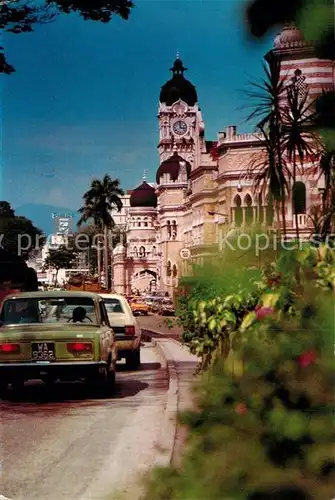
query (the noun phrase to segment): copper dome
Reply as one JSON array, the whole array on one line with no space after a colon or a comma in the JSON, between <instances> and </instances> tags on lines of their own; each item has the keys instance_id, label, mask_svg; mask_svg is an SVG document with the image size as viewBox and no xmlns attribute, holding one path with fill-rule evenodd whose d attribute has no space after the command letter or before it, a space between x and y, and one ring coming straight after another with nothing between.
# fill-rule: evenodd
<instances>
[{"instance_id":1,"label":"copper dome","mask_svg":"<svg viewBox=\"0 0 335 500\"><path fill-rule=\"evenodd\" d=\"M144 180L142 184L132 191L130 198L130 206L133 207L153 207L153 208L157 207L157 196L154 188L145 181Z\"/></svg>"},{"instance_id":2,"label":"copper dome","mask_svg":"<svg viewBox=\"0 0 335 500\"><path fill-rule=\"evenodd\" d=\"M178 177L181 165L179 164L184 161L186 165L187 175L189 179L191 170L191 166L189 162L185 161L185 159L180 156L175 152L171 157L166 160L162 162L157 171L156 176L156 180L157 184L159 184L161 176L165 174L169 174L172 181L176 181Z\"/></svg>"}]
</instances>

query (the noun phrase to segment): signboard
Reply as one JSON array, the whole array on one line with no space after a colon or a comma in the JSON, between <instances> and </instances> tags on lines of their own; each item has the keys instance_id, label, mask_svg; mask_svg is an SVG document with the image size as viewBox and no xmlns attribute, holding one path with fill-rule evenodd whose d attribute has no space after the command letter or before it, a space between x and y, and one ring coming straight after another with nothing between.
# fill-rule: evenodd
<instances>
[{"instance_id":1,"label":"signboard","mask_svg":"<svg viewBox=\"0 0 335 500\"><path fill-rule=\"evenodd\" d=\"M68 217L63 217L57 216L59 217L55 217L56 227L56 234L63 235L68 235L70 231L71 227L70 226L70 220L72 220Z\"/></svg>"},{"instance_id":2,"label":"signboard","mask_svg":"<svg viewBox=\"0 0 335 500\"><path fill-rule=\"evenodd\" d=\"M190 250L188 248L184 248L182 249L181 249L179 254L181 258L185 260L190 258L191 254Z\"/></svg>"}]
</instances>

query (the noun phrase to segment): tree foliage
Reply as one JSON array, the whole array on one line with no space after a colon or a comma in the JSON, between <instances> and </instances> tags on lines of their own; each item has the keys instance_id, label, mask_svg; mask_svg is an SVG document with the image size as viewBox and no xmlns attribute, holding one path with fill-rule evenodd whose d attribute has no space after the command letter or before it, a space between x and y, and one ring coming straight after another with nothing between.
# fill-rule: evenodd
<instances>
[{"instance_id":1,"label":"tree foliage","mask_svg":"<svg viewBox=\"0 0 335 500\"><path fill-rule=\"evenodd\" d=\"M70 248L64 245L59 247L58 249L50 249L49 253L45 260L44 265L44 269L52 269L56 271L55 279L55 283L57 283L57 279L59 270L64 269L71 269L77 259L78 253L74 248Z\"/></svg>"},{"instance_id":2,"label":"tree foliage","mask_svg":"<svg viewBox=\"0 0 335 500\"><path fill-rule=\"evenodd\" d=\"M35 226L32 221L23 216L17 216L9 203L5 201L0 201L0 225L1 247L14 255L21 255L26 261L30 257L44 245L45 239L42 230Z\"/></svg>"},{"instance_id":3,"label":"tree foliage","mask_svg":"<svg viewBox=\"0 0 335 500\"><path fill-rule=\"evenodd\" d=\"M107 173L102 180L97 179L93 179L89 190L83 194L83 198L84 204L78 211L80 215L78 226L79 227L88 222L93 223L95 227L104 232L103 239L104 261L104 273L106 278L106 288L109 289L109 268L110 244L108 240L108 230L113 229L115 225L112 215L112 211L116 208L120 212L123 206L121 198L125 193L120 187L120 183L118 179L113 180ZM101 277L99 277L99 282L101 281Z\"/></svg>"},{"instance_id":4,"label":"tree foliage","mask_svg":"<svg viewBox=\"0 0 335 500\"><path fill-rule=\"evenodd\" d=\"M54 21L60 14L67 14L76 13L86 21L89 20L104 23L108 23L116 15L121 17L122 19L127 20L134 5L131 0L44 0L40 1L36 0L21 0L23 1L13 0L15 1L1 2L0 9L0 30L16 34L32 32L37 24L45 24ZM0 47L0 73L10 74L15 71L14 67L8 63L2 47Z\"/></svg>"}]
</instances>

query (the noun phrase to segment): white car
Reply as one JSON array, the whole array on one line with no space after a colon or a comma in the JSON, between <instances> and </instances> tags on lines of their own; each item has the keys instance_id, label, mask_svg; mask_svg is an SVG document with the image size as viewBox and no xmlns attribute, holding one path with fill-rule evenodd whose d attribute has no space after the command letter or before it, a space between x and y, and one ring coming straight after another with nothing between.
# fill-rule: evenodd
<instances>
[{"instance_id":1,"label":"white car","mask_svg":"<svg viewBox=\"0 0 335 500\"><path fill-rule=\"evenodd\" d=\"M115 333L118 355L118 359L126 358L126 364L132 369L139 368L140 361L141 329L137 319L136 319L126 298L118 294L100 294L104 301L110 324Z\"/></svg>"}]
</instances>

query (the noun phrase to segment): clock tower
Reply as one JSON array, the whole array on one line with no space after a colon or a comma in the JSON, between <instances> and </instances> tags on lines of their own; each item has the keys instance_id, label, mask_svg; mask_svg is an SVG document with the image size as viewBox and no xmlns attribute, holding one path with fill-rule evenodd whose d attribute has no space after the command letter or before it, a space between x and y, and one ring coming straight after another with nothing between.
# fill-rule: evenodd
<instances>
[{"instance_id":1,"label":"clock tower","mask_svg":"<svg viewBox=\"0 0 335 500\"><path fill-rule=\"evenodd\" d=\"M184 77L184 72L187 71L177 53L177 57L170 71L172 71L172 78L163 85L160 92L158 117L159 123L159 142L158 146L160 159L160 165L165 161L170 159L175 152L183 159L190 164L192 169L196 167L202 150L206 147L204 139L204 125L201 112L198 103L198 99L196 90L193 84Z\"/></svg>"}]
</instances>

